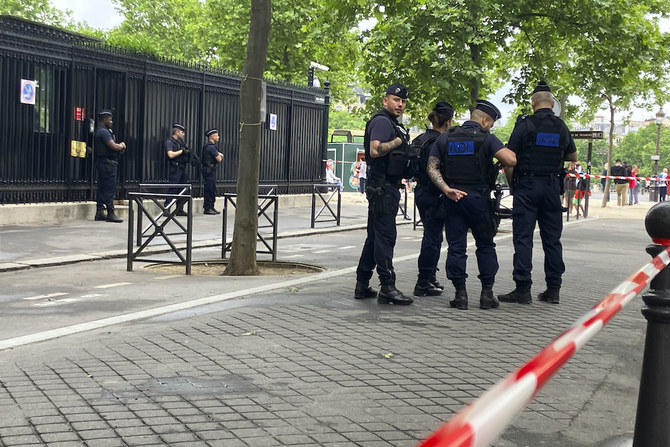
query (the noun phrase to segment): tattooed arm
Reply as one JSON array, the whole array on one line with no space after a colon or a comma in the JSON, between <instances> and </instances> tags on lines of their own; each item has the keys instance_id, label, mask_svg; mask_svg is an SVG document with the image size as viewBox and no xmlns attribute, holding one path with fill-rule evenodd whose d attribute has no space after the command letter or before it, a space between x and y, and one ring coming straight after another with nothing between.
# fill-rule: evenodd
<instances>
[{"instance_id":1,"label":"tattooed arm","mask_svg":"<svg viewBox=\"0 0 670 447\"><path fill-rule=\"evenodd\" d=\"M394 149L398 147L402 144L402 140L400 137L396 137L394 140L387 142L383 143L377 140L372 140L370 144L370 155L374 158L381 157L388 154Z\"/></svg>"},{"instance_id":2,"label":"tattooed arm","mask_svg":"<svg viewBox=\"0 0 670 447\"><path fill-rule=\"evenodd\" d=\"M435 185L445 196L454 201L457 202L463 197L467 195L466 192L456 189L450 188L444 180L440 171L440 158L431 155L429 158L427 169L428 176Z\"/></svg>"}]
</instances>

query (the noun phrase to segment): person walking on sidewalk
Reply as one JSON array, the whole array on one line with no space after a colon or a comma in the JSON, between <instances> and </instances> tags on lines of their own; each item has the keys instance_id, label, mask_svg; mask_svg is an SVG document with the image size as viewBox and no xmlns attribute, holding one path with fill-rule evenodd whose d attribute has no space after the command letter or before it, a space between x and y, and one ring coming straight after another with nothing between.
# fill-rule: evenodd
<instances>
[{"instance_id":1,"label":"person walking on sidewalk","mask_svg":"<svg viewBox=\"0 0 670 447\"><path fill-rule=\"evenodd\" d=\"M501 302L512 302L526 304L532 303L531 286L533 237L536 221L539 226L545 258L544 265L546 290L538 295L538 300L558 304L563 274L565 270L560 239L563 227L560 197L561 177L564 161L577 161L576 148L568 127L553 112L554 98L548 85L541 81L534 90L531 99L531 104L534 114L527 116L520 116L509 139L508 147L516 153L518 162L515 168L505 170L513 195L513 207L512 211L514 256L513 257L513 277L516 287L511 293L497 296Z\"/></svg>"},{"instance_id":2,"label":"person walking on sidewalk","mask_svg":"<svg viewBox=\"0 0 670 447\"><path fill-rule=\"evenodd\" d=\"M437 280L436 275L445 226L444 205L441 191L433 184L428 175L427 166L432 146L439 136L450 129L454 113L453 107L448 102L438 102L427 118L433 126L414 139L412 143L412 150L418 155L419 165L416 177L415 200L423 227L423 233L418 263L418 279L414 289L414 296L434 296L441 295L444 288Z\"/></svg>"},{"instance_id":3,"label":"person walking on sidewalk","mask_svg":"<svg viewBox=\"0 0 670 447\"><path fill-rule=\"evenodd\" d=\"M668 189L668 169L664 168L662 172L658 176L659 180L659 202L663 202L666 201L666 197Z\"/></svg>"},{"instance_id":4,"label":"person walking on sidewalk","mask_svg":"<svg viewBox=\"0 0 670 447\"><path fill-rule=\"evenodd\" d=\"M413 300L395 288L396 277L392 263L397 234L396 221L400 197L399 189L407 161L408 142L409 134L398 120L405 110L408 90L400 83L389 86L383 99L383 108L367 122L364 138L365 157L369 164L368 178L369 182L366 191L368 206L367 235L356 272L355 299L361 299L378 297L378 303L405 305L411 304ZM378 294L369 284L375 266L380 279L381 289Z\"/></svg>"},{"instance_id":5,"label":"person walking on sidewalk","mask_svg":"<svg viewBox=\"0 0 670 447\"><path fill-rule=\"evenodd\" d=\"M98 188L96 200L96 211L95 220L119 223L124 221L115 214L114 199L116 191L116 185L118 162L120 155L124 153L127 145L123 142L117 143L112 130L113 122L113 116L111 111L107 110L101 110L98 115L98 123L94 137L94 143L95 165L98 177Z\"/></svg>"},{"instance_id":6,"label":"person walking on sidewalk","mask_svg":"<svg viewBox=\"0 0 670 447\"><path fill-rule=\"evenodd\" d=\"M211 215L216 215L221 213L214 208L216 197L216 170L217 164L222 162L223 158L223 154L219 152L216 146L220 138L218 129L212 128L206 132L206 136L209 140L203 149L203 158L201 171L203 176L204 200L204 214Z\"/></svg>"},{"instance_id":7,"label":"person walking on sidewalk","mask_svg":"<svg viewBox=\"0 0 670 447\"><path fill-rule=\"evenodd\" d=\"M496 106L486 100L478 100L469 120L461 126L455 127L440 135L432 147L428 164L428 174L432 181L444 195L446 236L448 245L446 272L455 289L455 298L450 301L450 306L463 310L468 309L468 297L466 289L467 234L470 229L476 244L476 255L482 289L480 296L480 309L498 308L498 303L492 291L498 266L494 240L496 225L491 204L491 192L500 169L493 161L495 157L505 168L516 165L516 156L494 135L488 132L502 115Z\"/></svg>"}]
</instances>

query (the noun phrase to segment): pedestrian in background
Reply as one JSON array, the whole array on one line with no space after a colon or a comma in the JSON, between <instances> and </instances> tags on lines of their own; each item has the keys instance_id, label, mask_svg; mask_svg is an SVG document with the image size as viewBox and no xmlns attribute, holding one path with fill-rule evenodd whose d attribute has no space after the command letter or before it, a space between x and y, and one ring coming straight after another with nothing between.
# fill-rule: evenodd
<instances>
[{"instance_id":1,"label":"pedestrian in background","mask_svg":"<svg viewBox=\"0 0 670 447\"><path fill-rule=\"evenodd\" d=\"M427 117L432 127L412 141L413 150L417 152L419 162L418 171L416 175L415 201L423 227L423 233L418 263L418 278L414 290L414 296L440 296L444 288L437 279L436 273L439 260L445 225L444 204L441 190L436 187L428 176L427 167L432 146L439 136L450 129L454 113L453 107L447 102L438 102Z\"/></svg>"},{"instance_id":2,"label":"pedestrian in background","mask_svg":"<svg viewBox=\"0 0 670 447\"><path fill-rule=\"evenodd\" d=\"M468 121L441 134L432 147L428 165L428 174L435 185L444 195L446 237L448 245L446 272L455 289L455 296L449 306L463 310L468 309L468 297L466 287L467 235L469 229L475 240L477 261L481 286L480 309L497 308L499 304L492 291L496 274L499 268L494 240L496 225L492 209L491 192L500 169L493 161L494 157L505 167L513 167L516 163L516 156L494 135L488 132L502 115L496 106L486 100L478 100Z\"/></svg>"},{"instance_id":3,"label":"pedestrian in background","mask_svg":"<svg viewBox=\"0 0 670 447\"><path fill-rule=\"evenodd\" d=\"M626 175L626 169L623 165L620 159L616 159L615 164L611 169L611 176L620 177L614 179L615 187L617 195L617 204L618 208L622 208L626 205L628 181L629 180L625 179Z\"/></svg>"},{"instance_id":4,"label":"pedestrian in background","mask_svg":"<svg viewBox=\"0 0 670 447\"><path fill-rule=\"evenodd\" d=\"M575 192L577 188L577 183L579 178L575 176L577 175L578 171L576 169L576 163L570 162L567 169L567 174L564 180L564 188L565 206L567 210L570 215L572 214L573 203L573 199Z\"/></svg>"},{"instance_id":5,"label":"pedestrian in background","mask_svg":"<svg viewBox=\"0 0 670 447\"><path fill-rule=\"evenodd\" d=\"M365 157L369 164L368 176L369 184L366 190L368 201L367 235L356 272L355 299L374 298L378 293L369 284L375 266L382 286L378 296L378 303L405 305L410 304L414 301L396 288L396 277L393 265L393 253L397 237L396 218L398 211L400 196L399 189L406 165L409 146L409 134L398 120L405 110L407 98L407 90L402 84L393 84L387 88L382 109L367 122L364 139Z\"/></svg>"},{"instance_id":6,"label":"pedestrian in background","mask_svg":"<svg viewBox=\"0 0 670 447\"><path fill-rule=\"evenodd\" d=\"M124 221L116 215L114 205L114 199L116 191L116 186L118 162L120 155L124 153L126 149L126 145L124 142L118 143L112 130L113 122L113 115L111 111L107 110L101 110L98 115L98 124L95 131L94 142L95 165L98 177L98 189L96 199L96 211L95 220L119 223Z\"/></svg>"},{"instance_id":7,"label":"pedestrian in background","mask_svg":"<svg viewBox=\"0 0 670 447\"><path fill-rule=\"evenodd\" d=\"M659 183L659 202L663 202L666 200L666 196L668 189L668 169L664 168L662 172L658 175L658 178L661 179Z\"/></svg>"},{"instance_id":8,"label":"pedestrian in background","mask_svg":"<svg viewBox=\"0 0 670 447\"><path fill-rule=\"evenodd\" d=\"M560 239L563 227L562 216L562 207L559 199L561 186L560 175L563 169L564 161L577 161L576 148L568 127L553 112L554 98L548 85L541 80L534 90L531 99L532 115L520 116L509 139L508 146L517 155L517 165L512 169L506 169L507 180L512 185L513 201L512 213L514 254L513 259L513 276L516 286L512 292L498 296L500 301L527 304L532 303L531 284L533 237L536 224L538 223L545 257L544 264L546 290L538 295L538 300L558 304L563 274L565 270Z\"/></svg>"},{"instance_id":9,"label":"pedestrian in background","mask_svg":"<svg viewBox=\"0 0 670 447\"><path fill-rule=\"evenodd\" d=\"M358 168L357 167L359 182L359 193L365 194L365 189L367 185L367 165L366 160L364 154L359 161Z\"/></svg>"},{"instance_id":10,"label":"pedestrian in background","mask_svg":"<svg viewBox=\"0 0 670 447\"><path fill-rule=\"evenodd\" d=\"M631 177L634 177L629 180L628 188L629 194L628 205L638 204L638 194L640 182L637 178L639 174L639 168L634 164L631 169Z\"/></svg>"},{"instance_id":11,"label":"pedestrian in background","mask_svg":"<svg viewBox=\"0 0 670 447\"><path fill-rule=\"evenodd\" d=\"M205 136L209 139L203 150L203 154L201 171L203 176L204 200L204 214L211 215L221 214L214 207L216 196L216 166L223 161L223 154L219 152L216 146L220 139L218 129L212 128L206 132Z\"/></svg>"}]
</instances>

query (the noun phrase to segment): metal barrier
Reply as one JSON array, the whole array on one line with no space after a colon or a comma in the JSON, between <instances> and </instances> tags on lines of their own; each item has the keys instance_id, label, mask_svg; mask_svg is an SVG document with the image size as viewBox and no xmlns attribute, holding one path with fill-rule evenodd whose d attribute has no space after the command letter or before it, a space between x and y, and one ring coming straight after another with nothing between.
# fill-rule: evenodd
<instances>
[{"instance_id":1,"label":"metal barrier","mask_svg":"<svg viewBox=\"0 0 670 447\"><path fill-rule=\"evenodd\" d=\"M336 226L340 226L341 220L341 191L338 184L332 183L320 183L313 185L312 195L311 216L311 228L315 228L315 224L322 213L326 209L328 210L332 219L323 219L319 222L336 222ZM330 203L333 198L337 193L337 207L336 212L331 208ZM316 199L317 195L320 198L322 205L318 212L316 210ZM325 189L324 193L329 194L326 198L322 193L321 189Z\"/></svg>"},{"instance_id":2,"label":"metal barrier","mask_svg":"<svg viewBox=\"0 0 670 447\"><path fill-rule=\"evenodd\" d=\"M628 278L531 360L505 378L459 413L422 443L419 447L483 447L492 443L529 403L539 391L563 365L627 304L650 284L652 289L642 297L647 307L642 312L648 322L634 440L633 447L670 446L670 426L667 422L670 418L670 388L667 382L667 372L670 368L670 313L670 267L670 202L657 204L648 212L645 224L654 244L647 247L647 252L654 256L653 260Z\"/></svg>"},{"instance_id":3,"label":"metal barrier","mask_svg":"<svg viewBox=\"0 0 670 447\"><path fill-rule=\"evenodd\" d=\"M139 184L139 194L150 192L165 194L159 192L167 189L181 189L176 195L183 196L192 196L192 186L189 184ZM176 233L166 233L169 235L183 234L186 230L182 224L174 218L180 207L176 207L171 213L169 210L172 206L178 204L177 200L173 199L164 206L160 202L160 198L153 198L152 201L160 210L160 214L156 215L153 220L156 221L163 215L174 222L183 231ZM137 237L136 245L140 246L148 231L156 226L152 223L143 228L143 213L138 213L136 229ZM144 197L140 196L138 199L143 202ZM163 197L167 200L170 197Z\"/></svg>"},{"instance_id":4,"label":"metal barrier","mask_svg":"<svg viewBox=\"0 0 670 447\"><path fill-rule=\"evenodd\" d=\"M267 248L267 251L256 251L257 254L268 254L272 255L272 261L277 261L278 219L278 195L271 195L258 195L260 202L257 209L258 211L257 215L259 219L257 235L258 241ZM228 243L227 234L228 224L227 222L229 205L236 209L237 207L236 202L237 194L227 193L223 195L224 199L222 237L222 251L221 256L224 260L227 256L227 252L231 251L232 245L232 241ZM259 232L263 228L272 228L272 245L270 245L264 236ZM274 204L272 218L265 212ZM269 223L266 225L261 225L261 216Z\"/></svg>"},{"instance_id":5,"label":"metal barrier","mask_svg":"<svg viewBox=\"0 0 670 447\"><path fill-rule=\"evenodd\" d=\"M193 215L193 201L192 196L183 194L187 189L190 193L190 185L179 194L167 194L144 192L135 192L129 193L129 208L127 254L127 271L133 271L133 262L137 261L152 262L167 262L162 260L152 260L139 257L147 246L158 236L162 237L185 266L185 275L191 275ZM187 205L187 223L186 227L175 218L178 209L177 205L171 212L169 208L178 201L184 201ZM175 235L186 235L186 252L185 257L169 237ZM150 200L162 210L160 214L153 217L144 204L144 200ZM134 252L134 226L135 215L134 204L139 209L137 226L138 230L137 244L139 248ZM175 233L166 233L166 226L172 221L183 231ZM146 229L141 230L141 216L145 214L151 223ZM166 208L160 202L166 200L171 200ZM146 189L151 189L154 185L144 185ZM149 229L154 231L148 234ZM163 187L171 185L159 185Z\"/></svg>"}]
</instances>

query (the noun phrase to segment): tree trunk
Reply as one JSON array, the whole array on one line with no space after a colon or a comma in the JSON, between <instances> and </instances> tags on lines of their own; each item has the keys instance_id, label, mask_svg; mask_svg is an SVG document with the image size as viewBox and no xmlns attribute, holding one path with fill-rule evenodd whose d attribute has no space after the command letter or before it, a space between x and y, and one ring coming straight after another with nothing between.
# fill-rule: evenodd
<instances>
[{"instance_id":1,"label":"tree trunk","mask_svg":"<svg viewBox=\"0 0 670 447\"><path fill-rule=\"evenodd\" d=\"M224 274L229 275L258 275L256 256L258 221L257 217L261 128L262 130L260 111L263 72L265 67L271 22L271 0L251 0L251 11L249 35L241 84L240 101L240 132L239 141L240 147L239 156L237 190L237 205L230 261Z\"/></svg>"},{"instance_id":2,"label":"tree trunk","mask_svg":"<svg viewBox=\"0 0 670 447\"><path fill-rule=\"evenodd\" d=\"M608 162L607 175L610 177L611 173L613 149L613 141L615 113L615 109L611 97L607 97L608 102L610 111L610 124L609 139ZM611 179L607 178L604 191L601 207L606 207L609 199L609 192L611 183Z\"/></svg>"}]
</instances>

